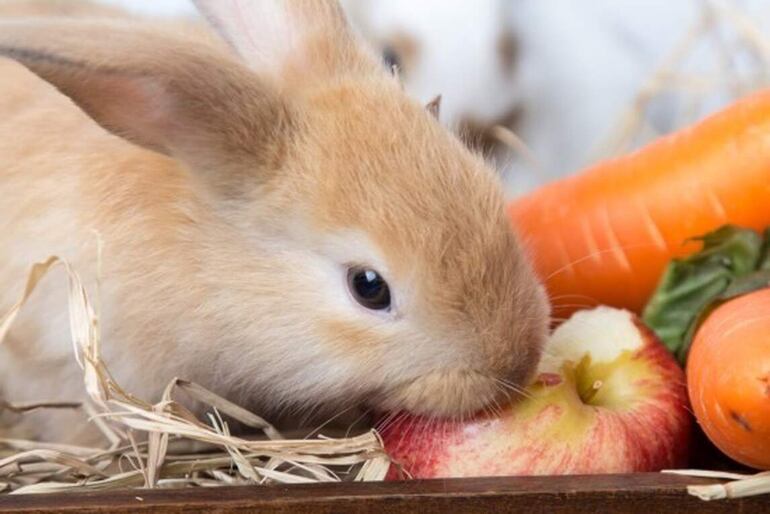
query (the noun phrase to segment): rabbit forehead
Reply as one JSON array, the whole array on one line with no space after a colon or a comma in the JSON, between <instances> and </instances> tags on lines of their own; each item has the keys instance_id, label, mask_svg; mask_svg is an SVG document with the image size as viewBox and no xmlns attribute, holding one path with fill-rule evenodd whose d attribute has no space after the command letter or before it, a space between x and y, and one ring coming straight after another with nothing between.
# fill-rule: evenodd
<instances>
[{"instance_id":1,"label":"rabbit forehead","mask_svg":"<svg viewBox=\"0 0 770 514\"><path fill-rule=\"evenodd\" d=\"M364 83L349 83L328 89L313 99L307 138L298 150L299 166L310 174L306 181L312 184L319 219L333 225L357 224L396 225L402 231L441 222L468 224L476 226L488 224L491 216L497 221L503 218L504 200L499 178L480 157L469 151L463 143L444 129L423 107L409 99L396 87Z\"/></svg>"}]
</instances>

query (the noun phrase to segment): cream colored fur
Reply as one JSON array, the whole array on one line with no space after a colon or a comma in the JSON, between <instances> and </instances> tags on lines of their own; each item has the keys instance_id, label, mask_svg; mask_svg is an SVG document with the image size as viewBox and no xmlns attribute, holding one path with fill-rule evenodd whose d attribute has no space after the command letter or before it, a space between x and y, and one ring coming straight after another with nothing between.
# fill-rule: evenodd
<instances>
[{"instance_id":1,"label":"cream colored fur","mask_svg":"<svg viewBox=\"0 0 770 514\"><path fill-rule=\"evenodd\" d=\"M101 308L105 359L120 383L139 396L154 400L174 375L193 380L271 417L285 410L340 409L359 402L381 409L407 408L431 415L460 415L477 410L505 393L501 381L522 385L536 369L548 319L545 297L510 229L499 184L491 170L402 92L401 88L351 36L336 4L329 0L202 1L198 3L244 59L199 35L128 21L0 19L0 64L0 312L18 298L29 263L56 254L72 262L95 296L95 232L104 242ZM81 381L68 338L63 276L47 278L0 349L0 395L14 401L82 399ZM250 31L261 21L257 5L280 12L270 30L292 34L292 49L274 58L253 58L247 31L232 22L236 8L252 8ZM381 271L393 290L394 308L385 314L365 310L352 299L346 285L347 267L358 263ZM73 441L93 434L73 421L81 415L43 413L9 421L15 433L48 438L68 433Z\"/></svg>"}]
</instances>

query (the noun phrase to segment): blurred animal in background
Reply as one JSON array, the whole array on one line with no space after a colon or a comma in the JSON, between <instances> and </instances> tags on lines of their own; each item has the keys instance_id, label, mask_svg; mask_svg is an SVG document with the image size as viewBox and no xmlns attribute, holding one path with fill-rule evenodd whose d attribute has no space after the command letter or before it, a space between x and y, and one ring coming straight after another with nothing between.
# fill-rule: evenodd
<instances>
[{"instance_id":1,"label":"blurred animal in background","mask_svg":"<svg viewBox=\"0 0 770 514\"><path fill-rule=\"evenodd\" d=\"M441 121L456 129L472 142L488 149L492 143L489 128L499 124L513 127L520 108L517 80L518 39L510 23L510 9L516 3L503 0L479 0L471 2L464 0L390 0L386 2L375 0L348 0L343 3L351 20L361 33L381 54L386 66L396 68L409 94L426 103L441 96Z\"/></svg>"}]
</instances>

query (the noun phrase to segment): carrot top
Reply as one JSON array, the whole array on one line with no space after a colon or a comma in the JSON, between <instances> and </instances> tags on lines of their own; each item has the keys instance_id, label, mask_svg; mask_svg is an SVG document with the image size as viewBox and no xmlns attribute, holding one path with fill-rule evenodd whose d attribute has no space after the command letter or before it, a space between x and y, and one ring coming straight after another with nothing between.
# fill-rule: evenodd
<instances>
[{"instance_id":1,"label":"carrot top","mask_svg":"<svg viewBox=\"0 0 770 514\"><path fill-rule=\"evenodd\" d=\"M695 240L703 242L702 250L686 258L672 260L666 269L655 291L643 313L643 320L684 364L692 340L697 329L711 311L723 303L736 297L770 286L770 228L762 237L755 231L730 225L726 225Z\"/></svg>"}]
</instances>

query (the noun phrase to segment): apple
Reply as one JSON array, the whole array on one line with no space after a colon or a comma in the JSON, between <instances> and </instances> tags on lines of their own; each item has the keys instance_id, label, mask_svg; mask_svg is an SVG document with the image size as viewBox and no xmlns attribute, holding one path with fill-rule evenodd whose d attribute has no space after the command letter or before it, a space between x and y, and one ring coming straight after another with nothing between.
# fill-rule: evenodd
<instances>
[{"instance_id":1,"label":"apple","mask_svg":"<svg viewBox=\"0 0 770 514\"><path fill-rule=\"evenodd\" d=\"M683 372L671 354L639 319L628 311L600 307L577 313L555 330L547 343L537 379L520 399L509 401L494 413L486 412L464 421L436 420L407 415L396 416L394 423L383 423L382 436L386 449L394 461L389 477L397 479L405 471L414 478L563 474L623 473L653 471L686 465L692 423Z\"/></svg>"}]
</instances>

